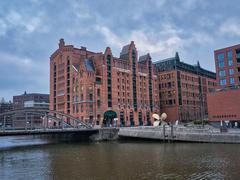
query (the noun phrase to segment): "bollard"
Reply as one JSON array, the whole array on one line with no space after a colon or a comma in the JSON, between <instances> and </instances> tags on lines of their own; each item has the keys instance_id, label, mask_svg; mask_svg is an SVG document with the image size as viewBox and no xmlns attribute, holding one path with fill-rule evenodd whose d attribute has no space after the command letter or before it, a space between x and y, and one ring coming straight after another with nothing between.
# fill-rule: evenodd
<instances>
[{"instance_id":1,"label":"bollard","mask_svg":"<svg viewBox=\"0 0 240 180\"><path fill-rule=\"evenodd\" d=\"M163 127L163 133L164 141L167 136L168 138L168 135L166 135L166 124L164 124Z\"/></svg>"}]
</instances>

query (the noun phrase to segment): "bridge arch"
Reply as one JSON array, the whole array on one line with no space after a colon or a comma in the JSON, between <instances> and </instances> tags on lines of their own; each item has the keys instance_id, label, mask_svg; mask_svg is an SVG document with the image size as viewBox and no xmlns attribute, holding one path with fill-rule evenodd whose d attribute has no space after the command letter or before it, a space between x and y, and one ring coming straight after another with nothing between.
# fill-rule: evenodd
<instances>
[{"instance_id":1,"label":"bridge arch","mask_svg":"<svg viewBox=\"0 0 240 180\"><path fill-rule=\"evenodd\" d=\"M48 125L49 118L50 119L51 119L58 123L59 126L60 124L63 129L63 127L70 128L92 128L92 126L88 123L84 122L77 118L68 114L65 114L65 113L52 110L41 109L29 108L24 108L26 109L21 109L4 112L5 113L0 113L0 119L2 119L1 125L4 129L6 126L6 117L15 115L24 114L26 119L25 126L26 128L28 123L27 118L28 118L27 115L30 114L37 114L42 116L43 117L42 122L43 120L43 126Z\"/></svg>"}]
</instances>

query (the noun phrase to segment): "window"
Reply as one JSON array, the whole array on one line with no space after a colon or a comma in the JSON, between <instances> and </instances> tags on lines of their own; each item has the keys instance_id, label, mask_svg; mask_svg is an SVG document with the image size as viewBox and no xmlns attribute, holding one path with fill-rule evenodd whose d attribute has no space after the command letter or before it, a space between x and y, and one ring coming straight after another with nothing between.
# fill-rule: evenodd
<instances>
[{"instance_id":1,"label":"window","mask_svg":"<svg viewBox=\"0 0 240 180\"><path fill-rule=\"evenodd\" d=\"M218 62L219 68L223 68L224 66L224 61L220 61L222 62Z\"/></svg>"},{"instance_id":2,"label":"window","mask_svg":"<svg viewBox=\"0 0 240 180\"><path fill-rule=\"evenodd\" d=\"M107 57L107 76L108 82L107 80L108 84L108 107L112 107L112 94L111 90L112 86L111 79L111 57L109 54Z\"/></svg>"},{"instance_id":3,"label":"window","mask_svg":"<svg viewBox=\"0 0 240 180\"><path fill-rule=\"evenodd\" d=\"M100 89L97 89L97 96L100 96Z\"/></svg>"},{"instance_id":4,"label":"window","mask_svg":"<svg viewBox=\"0 0 240 180\"><path fill-rule=\"evenodd\" d=\"M235 82L233 77L231 77L230 79L230 83L232 86Z\"/></svg>"},{"instance_id":5,"label":"window","mask_svg":"<svg viewBox=\"0 0 240 180\"><path fill-rule=\"evenodd\" d=\"M224 61L224 53L219 53L217 56L217 60L220 61Z\"/></svg>"},{"instance_id":6,"label":"window","mask_svg":"<svg viewBox=\"0 0 240 180\"><path fill-rule=\"evenodd\" d=\"M226 85L226 79L222 79L221 81L220 79L220 85L222 86Z\"/></svg>"},{"instance_id":7,"label":"window","mask_svg":"<svg viewBox=\"0 0 240 180\"><path fill-rule=\"evenodd\" d=\"M224 67L224 53L221 53L217 55L217 58L218 64L220 68Z\"/></svg>"},{"instance_id":8,"label":"window","mask_svg":"<svg viewBox=\"0 0 240 180\"><path fill-rule=\"evenodd\" d=\"M240 63L240 49L236 49L236 54L237 62Z\"/></svg>"},{"instance_id":9,"label":"window","mask_svg":"<svg viewBox=\"0 0 240 180\"><path fill-rule=\"evenodd\" d=\"M220 72L219 70L219 76L222 77L226 76L225 70L221 70Z\"/></svg>"},{"instance_id":10,"label":"window","mask_svg":"<svg viewBox=\"0 0 240 180\"><path fill-rule=\"evenodd\" d=\"M96 82L97 84L101 84L101 78L100 77L96 77Z\"/></svg>"},{"instance_id":11,"label":"window","mask_svg":"<svg viewBox=\"0 0 240 180\"><path fill-rule=\"evenodd\" d=\"M89 100L92 101L93 99L93 94L91 92L89 95Z\"/></svg>"},{"instance_id":12,"label":"window","mask_svg":"<svg viewBox=\"0 0 240 180\"><path fill-rule=\"evenodd\" d=\"M97 100L97 106L99 109L101 105L101 101L99 100Z\"/></svg>"},{"instance_id":13,"label":"window","mask_svg":"<svg viewBox=\"0 0 240 180\"><path fill-rule=\"evenodd\" d=\"M232 66L233 65L233 61L232 56L233 58L232 53L232 51L228 51L227 53L228 65L228 66Z\"/></svg>"},{"instance_id":14,"label":"window","mask_svg":"<svg viewBox=\"0 0 240 180\"><path fill-rule=\"evenodd\" d=\"M233 75L234 73L234 69L229 69L229 75Z\"/></svg>"},{"instance_id":15,"label":"window","mask_svg":"<svg viewBox=\"0 0 240 180\"><path fill-rule=\"evenodd\" d=\"M232 51L228 51L227 54L227 56L228 60L232 60Z\"/></svg>"}]
</instances>

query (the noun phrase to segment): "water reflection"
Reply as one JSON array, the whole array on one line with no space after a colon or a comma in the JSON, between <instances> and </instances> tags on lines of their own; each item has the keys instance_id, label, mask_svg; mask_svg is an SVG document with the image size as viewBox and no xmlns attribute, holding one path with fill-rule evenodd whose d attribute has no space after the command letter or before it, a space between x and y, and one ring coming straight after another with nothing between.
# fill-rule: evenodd
<instances>
[{"instance_id":1,"label":"water reflection","mask_svg":"<svg viewBox=\"0 0 240 180\"><path fill-rule=\"evenodd\" d=\"M1 160L0 169L0 179L60 179L141 179L237 179L240 174L238 170L240 166L237 156L240 152L239 145L229 144L205 144L183 143L172 143L166 144L155 142L104 142L101 143L55 144L36 146L25 146L21 148L17 148L4 150L0 150L0 156Z\"/></svg>"}]
</instances>

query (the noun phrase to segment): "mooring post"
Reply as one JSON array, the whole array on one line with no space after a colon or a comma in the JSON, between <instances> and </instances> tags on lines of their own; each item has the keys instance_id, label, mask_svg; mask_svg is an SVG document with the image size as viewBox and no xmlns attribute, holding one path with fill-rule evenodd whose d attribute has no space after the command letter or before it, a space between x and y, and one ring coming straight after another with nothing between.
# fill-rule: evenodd
<instances>
[{"instance_id":1,"label":"mooring post","mask_svg":"<svg viewBox=\"0 0 240 180\"><path fill-rule=\"evenodd\" d=\"M164 124L163 127L163 131L164 141L167 136L168 138L168 135L166 135L166 124Z\"/></svg>"}]
</instances>

